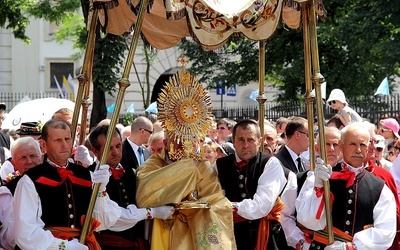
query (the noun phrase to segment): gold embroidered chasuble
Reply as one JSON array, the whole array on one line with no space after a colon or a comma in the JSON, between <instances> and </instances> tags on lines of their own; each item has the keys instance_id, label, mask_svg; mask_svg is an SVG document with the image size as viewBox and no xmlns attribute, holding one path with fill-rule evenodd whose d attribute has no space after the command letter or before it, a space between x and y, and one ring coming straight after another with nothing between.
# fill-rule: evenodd
<instances>
[{"instance_id":1,"label":"gold embroidered chasuble","mask_svg":"<svg viewBox=\"0 0 400 250\"><path fill-rule=\"evenodd\" d=\"M156 154L147 159L138 169L137 174L138 182L137 197L137 203L139 207L154 207L169 204L175 204L179 203L189 194L197 190L199 200L209 202L211 207L210 209L192 209L178 210L179 214L173 216L174 219L165 221L154 219L151 241L151 249L171 249L175 250L180 249L236 249L233 230L233 225L232 208L230 203L226 198L218 180L218 177L208 161L198 161L191 159L182 159L176 162L169 164L165 159L164 155Z\"/></svg>"}]
</instances>

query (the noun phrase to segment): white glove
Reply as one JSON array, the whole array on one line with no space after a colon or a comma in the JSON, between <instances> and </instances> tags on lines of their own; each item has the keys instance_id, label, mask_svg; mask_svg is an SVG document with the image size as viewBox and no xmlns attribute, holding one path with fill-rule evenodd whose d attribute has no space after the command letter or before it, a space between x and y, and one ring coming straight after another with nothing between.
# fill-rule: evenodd
<instances>
[{"instance_id":1,"label":"white glove","mask_svg":"<svg viewBox=\"0 0 400 250\"><path fill-rule=\"evenodd\" d=\"M327 181L330 177L332 172L332 170L331 166L327 165L329 166L324 165L324 161L321 158L317 158L316 162L316 166L314 170L315 180L314 186L317 187L323 187L323 181Z\"/></svg>"},{"instance_id":2,"label":"white glove","mask_svg":"<svg viewBox=\"0 0 400 250\"><path fill-rule=\"evenodd\" d=\"M102 192L106 190L106 185L108 184L110 176L109 167L109 165L105 164L103 165L101 165L99 169L94 171L92 177L92 182L95 183L101 183L99 190L99 192Z\"/></svg>"},{"instance_id":3,"label":"white glove","mask_svg":"<svg viewBox=\"0 0 400 250\"><path fill-rule=\"evenodd\" d=\"M73 239L73 240L68 241L66 250L88 250L89 248L85 245L80 243L77 239Z\"/></svg>"},{"instance_id":4,"label":"white glove","mask_svg":"<svg viewBox=\"0 0 400 250\"><path fill-rule=\"evenodd\" d=\"M175 212L174 207L170 206L159 206L161 207L156 207L151 209L152 217L161 219L165 220Z\"/></svg>"},{"instance_id":5,"label":"white glove","mask_svg":"<svg viewBox=\"0 0 400 250\"><path fill-rule=\"evenodd\" d=\"M94 160L91 156L89 151L88 148L83 145L80 145L76 147L74 157L74 161L77 162L81 162L85 167L89 166L93 164Z\"/></svg>"},{"instance_id":6,"label":"white glove","mask_svg":"<svg viewBox=\"0 0 400 250\"><path fill-rule=\"evenodd\" d=\"M334 243L325 247L325 250L345 250L347 249L346 244L346 242L334 241Z\"/></svg>"}]
</instances>

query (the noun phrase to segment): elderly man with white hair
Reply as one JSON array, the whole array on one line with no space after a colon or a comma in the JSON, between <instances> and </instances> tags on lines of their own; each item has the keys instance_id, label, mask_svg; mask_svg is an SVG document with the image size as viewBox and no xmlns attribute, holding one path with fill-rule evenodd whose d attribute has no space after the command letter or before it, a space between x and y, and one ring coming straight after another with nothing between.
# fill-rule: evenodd
<instances>
[{"instance_id":1,"label":"elderly man with white hair","mask_svg":"<svg viewBox=\"0 0 400 250\"><path fill-rule=\"evenodd\" d=\"M343 161L340 168L335 168L333 172L331 168L324 165L322 160L318 159L315 170L310 172L306 181L296 201L297 218L299 223L312 230L322 230L326 227L325 206L323 198L323 181L329 181L332 198L332 217L333 225L337 230L335 234L339 232L341 241L337 240L324 248L328 250L353 249L388 249L392 245L396 232L396 202L392 192L381 178L375 176L366 170L368 148L370 143L371 135L366 127L353 122L342 130L339 146L343 154ZM323 249L325 243L313 241L309 249Z\"/></svg>"},{"instance_id":2,"label":"elderly man with white hair","mask_svg":"<svg viewBox=\"0 0 400 250\"><path fill-rule=\"evenodd\" d=\"M39 142L31 137L25 137L17 140L13 143L11 152L12 156L10 164L15 170L15 172L9 174L6 180L6 184L0 187L0 222L4 225L0 230L0 248L9 249L14 249L15 245L14 234L14 227L13 222L14 218L12 201L14 192L21 175L27 170L41 163L42 155Z\"/></svg>"}]
</instances>

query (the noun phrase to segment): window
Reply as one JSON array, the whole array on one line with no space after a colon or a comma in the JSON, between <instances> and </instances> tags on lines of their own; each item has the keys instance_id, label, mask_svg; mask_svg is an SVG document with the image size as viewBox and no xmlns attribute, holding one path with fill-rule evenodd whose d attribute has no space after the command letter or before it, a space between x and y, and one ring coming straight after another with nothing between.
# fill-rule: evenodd
<instances>
[{"instance_id":1,"label":"window","mask_svg":"<svg viewBox=\"0 0 400 250\"><path fill-rule=\"evenodd\" d=\"M50 88L52 89L56 89L58 88L55 80L54 77L55 76L60 86L61 89L63 81L63 76L65 76L68 80L68 75L74 76L74 65L73 63L63 62L50 62Z\"/></svg>"}]
</instances>

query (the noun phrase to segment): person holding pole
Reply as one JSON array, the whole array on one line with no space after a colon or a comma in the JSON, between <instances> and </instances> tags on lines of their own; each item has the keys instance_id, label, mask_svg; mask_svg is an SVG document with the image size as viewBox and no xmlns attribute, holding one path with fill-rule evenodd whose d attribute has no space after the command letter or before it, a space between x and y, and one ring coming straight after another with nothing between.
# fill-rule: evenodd
<instances>
[{"instance_id":1,"label":"person holding pole","mask_svg":"<svg viewBox=\"0 0 400 250\"><path fill-rule=\"evenodd\" d=\"M93 211L92 230L101 230L109 228L117 222L121 215L121 210L116 203L109 199L105 188L109 180L109 174L108 165L101 166L91 175L90 170L81 166L68 162L71 153L73 140L69 124L62 120L51 119L43 127L41 137L42 150L47 154L47 159L41 164L28 170L18 182L14 195L14 223L15 240L18 247L25 250L48 249L88 249L88 247L78 242L81 231L81 223L88 207L92 193L92 183L100 183L98 197ZM97 243L92 234L88 234L85 241L92 249L96 249Z\"/></svg>"},{"instance_id":2,"label":"person holding pole","mask_svg":"<svg viewBox=\"0 0 400 250\"><path fill-rule=\"evenodd\" d=\"M351 249L387 249L392 245L396 232L396 203L393 194L383 180L373 175L365 169L368 146L370 142L370 133L366 128L355 123L347 126L341 131L340 148L343 153L343 160L340 170L332 171L331 167L325 165L321 159L317 159L315 170L309 172L308 177L301 190L296 202L297 221L307 228L315 230L310 249L322 249L328 243L322 230L326 227L325 212L325 206L323 198L323 181L329 180L332 204L332 215L335 237L334 243L324 248L328 250Z\"/></svg>"},{"instance_id":3,"label":"person holding pole","mask_svg":"<svg viewBox=\"0 0 400 250\"><path fill-rule=\"evenodd\" d=\"M108 230L102 232L96 236L100 245L103 250L110 249L110 250L121 249L137 249L141 250L150 248L147 240L145 240L144 229L143 225L137 223L153 217L166 220L174 211L173 207L169 206L164 206L152 208L138 208L135 206L136 202L136 175L132 168L122 166L120 162L122 157L122 141L119 129L116 127L112 138L106 164L110 165L110 179L106 187L110 199L116 202L120 206L130 211L129 216L118 221L122 222L124 221L132 226L124 231L119 228L117 223ZM89 140L93 151L97 158L100 158L103 153L107 134L110 125L102 125L94 128L89 135Z\"/></svg>"},{"instance_id":4,"label":"person holding pole","mask_svg":"<svg viewBox=\"0 0 400 250\"><path fill-rule=\"evenodd\" d=\"M234 223L234 230L237 247L237 249L290 249L287 244L282 223L280 218L285 208L290 210L290 205L294 208L293 203L288 206L282 204L286 201L294 201L296 197L296 177L293 172L283 167L280 162L276 157L271 157L266 154L259 151L262 140L262 135L258 123L253 120L242 120L233 127L233 134L232 138L236 153L229 156L218 159L216 163L220 182L226 196L233 205ZM292 223L287 219L285 226ZM297 240L304 238L300 234Z\"/></svg>"}]
</instances>

